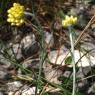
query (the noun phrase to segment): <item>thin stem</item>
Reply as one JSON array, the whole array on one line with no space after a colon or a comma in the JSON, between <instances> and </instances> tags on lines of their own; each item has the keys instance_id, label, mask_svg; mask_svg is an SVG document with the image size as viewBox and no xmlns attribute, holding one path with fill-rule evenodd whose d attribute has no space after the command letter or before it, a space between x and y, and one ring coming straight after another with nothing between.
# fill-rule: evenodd
<instances>
[{"instance_id":1,"label":"thin stem","mask_svg":"<svg viewBox=\"0 0 95 95\"><path fill-rule=\"evenodd\" d=\"M44 35L44 31L40 23L35 14L29 13L30 12L25 12L25 15L28 15L34 18L34 19L37 24L37 29L39 33L41 36L41 38L39 42L40 46L40 56L39 69L37 81L37 87L36 85L35 95L37 95L38 87L38 85L40 85L41 76L43 64L46 58L47 54L46 52L44 43L45 43Z\"/></svg>"},{"instance_id":2,"label":"thin stem","mask_svg":"<svg viewBox=\"0 0 95 95\"><path fill-rule=\"evenodd\" d=\"M74 48L74 44L73 35L71 27L69 27L69 32L70 36L69 34L71 45L71 53L72 59L73 71L73 86L72 95L75 95L76 87L76 74L75 63L75 59Z\"/></svg>"}]
</instances>

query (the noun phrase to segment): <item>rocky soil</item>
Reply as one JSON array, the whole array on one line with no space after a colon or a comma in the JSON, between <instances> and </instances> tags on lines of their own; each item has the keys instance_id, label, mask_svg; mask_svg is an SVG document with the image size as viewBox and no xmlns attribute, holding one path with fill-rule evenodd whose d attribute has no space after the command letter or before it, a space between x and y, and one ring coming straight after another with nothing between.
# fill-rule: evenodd
<instances>
[{"instance_id":1,"label":"rocky soil","mask_svg":"<svg viewBox=\"0 0 95 95\"><path fill-rule=\"evenodd\" d=\"M0 46L0 95L31 95L35 94L36 88L36 86L30 81L35 80L35 75L34 70L35 72L39 69L40 57L40 51L41 49L39 41L40 40L40 36L36 34L34 30L32 30L27 26L26 26L22 29L17 29L17 31L10 35L12 36L12 37L6 41L6 36L0 32L1 41L2 39ZM53 31L49 28L44 28L44 32L43 30L44 35L46 52L47 52L47 56L46 56L48 60L45 60L43 64L43 74L46 80L57 84L64 84L64 80L61 80L60 77L68 78L70 75L72 71L72 65L66 65L64 61L64 59L69 51L70 47L70 41L69 43L68 33L67 29L63 29L61 25L59 23L59 18L56 18L53 25L51 26L55 29ZM94 20L89 26L86 30L78 47L76 47L76 53L75 51L76 59L76 63L79 59L78 65L77 63L78 69L77 74L76 74L79 79L77 82L77 86L78 90L83 94L81 95L95 95L95 88L94 90L95 84L95 17ZM67 8L65 7L70 7L70 9L67 14L72 14L80 16L78 22L76 26L74 26L76 34L76 39L78 36L86 26L95 12L95 4L86 2L86 4L80 3L81 4L76 3L76 7L72 7L72 5L69 5L68 2L62 7ZM61 90L50 86L47 86L46 89L49 95L60 95L59 91ZM82 57L86 52L86 50L91 50L92 48L92 50L89 54L89 55L85 56L80 60L79 61L80 57L79 53ZM79 48L80 46L81 52L80 54L79 52ZM38 94L40 90L38 88L37 92ZM32 71L31 75L28 70ZM38 17L41 19L43 18Z\"/></svg>"}]
</instances>

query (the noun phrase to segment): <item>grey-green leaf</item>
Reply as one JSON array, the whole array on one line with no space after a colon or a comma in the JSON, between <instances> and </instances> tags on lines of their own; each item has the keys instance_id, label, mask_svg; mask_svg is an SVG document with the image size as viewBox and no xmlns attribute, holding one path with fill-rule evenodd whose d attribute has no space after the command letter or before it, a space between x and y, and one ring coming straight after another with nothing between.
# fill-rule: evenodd
<instances>
[{"instance_id":1,"label":"grey-green leaf","mask_svg":"<svg viewBox=\"0 0 95 95\"><path fill-rule=\"evenodd\" d=\"M65 59L65 64L69 65L70 63L71 65L72 59L72 58L73 57L69 56Z\"/></svg>"}]
</instances>

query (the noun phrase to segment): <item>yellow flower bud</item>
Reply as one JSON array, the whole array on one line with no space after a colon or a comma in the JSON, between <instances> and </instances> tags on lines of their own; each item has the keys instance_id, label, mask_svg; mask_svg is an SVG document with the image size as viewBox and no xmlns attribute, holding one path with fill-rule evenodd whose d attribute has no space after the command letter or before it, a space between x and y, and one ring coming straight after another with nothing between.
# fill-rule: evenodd
<instances>
[{"instance_id":1,"label":"yellow flower bud","mask_svg":"<svg viewBox=\"0 0 95 95\"><path fill-rule=\"evenodd\" d=\"M14 25L19 26L23 24L24 22L24 13L25 9L24 6L23 6L18 3L13 3L13 7L12 7L7 11L8 13L8 17L7 21L10 23L12 24L10 25Z\"/></svg>"},{"instance_id":2,"label":"yellow flower bud","mask_svg":"<svg viewBox=\"0 0 95 95\"><path fill-rule=\"evenodd\" d=\"M11 23L12 26L16 25L14 24L16 23Z\"/></svg>"},{"instance_id":3,"label":"yellow flower bud","mask_svg":"<svg viewBox=\"0 0 95 95\"><path fill-rule=\"evenodd\" d=\"M62 23L63 27L68 27L75 24L77 21L77 17L70 16L66 15L64 20L62 20Z\"/></svg>"},{"instance_id":4,"label":"yellow flower bud","mask_svg":"<svg viewBox=\"0 0 95 95\"><path fill-rule=\"evenodd\" d=\"M23 23L25 21L22 19L21 18L20 23Z\"/></svg>"},{"instance_id":5,"label":"yellow flower bud","mask_svg":"<svg viewBox=\"0 0 95 95\"><path fill-rule=\"evenodd\" d=\"M8 17L11 18L13 17L12 14L8 14Z\"/></svg>"}]
</instances>

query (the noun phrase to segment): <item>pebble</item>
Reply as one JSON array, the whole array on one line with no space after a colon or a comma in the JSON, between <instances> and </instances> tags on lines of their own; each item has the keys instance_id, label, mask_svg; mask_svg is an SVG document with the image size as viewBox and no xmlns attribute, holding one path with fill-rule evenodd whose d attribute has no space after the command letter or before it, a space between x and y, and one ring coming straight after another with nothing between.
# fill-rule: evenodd
<instances>
[{"instance_id":1,"label":"pebble","mask_svg":"<svg viewBox=\"0 0 95 95\"><path fill-rule=\"evenodd\" d=\"M35 54L39 51L39 45L36 41L35 39L35 35L33 34L32 34L25 36L22 40L21 42L22 46L22 50L23 56L28 57L29 57Z\"/></svg>"},{"instance_id":2,"label":"pebble","mask_svg":"<svg viewBox=\"0 0 95 95\"><path fill-rule=\"evenodd\" d=\"M54 43L54 40L53 33L52 33L45 31L44 35L45 37L46 47L49 48L53 47Z\"/></svg>"},{"instance_id":3,"label":"pebble","mask_svg":"<svg viewBox=\"0 0 95 95\"><path fill-rule=\"evenodd\" d=\"M0 95L3 95L2 91L1 93L0 91Z\"/></svg>"},{"instance_id":4,"label":"pebble","mask_svg":"<svg viewBox=\"0 0 95 95\"><path fill-rule=\"evenodd\" d=\"M36 87L31 87L31 88L23 90L21 95L35 95L35 93ZM39 93L39 90L36 92Z\"/></svg>"},{"instance_id":5,"label":"pebble","mask_svg":"<svg viewBox=\"0 0 95 95\"><path fill-rule=\"evenodd\" d=\"M23 56L22 55L21 48L21 44L16 43L18 44L13 44L12 49L13 47L13 53L14 53L17 60L21 60Z\"/></svg>"},{"instance_id":6,"label":"pebble","mask_svg":"<svg viewBox=\"0 0 95 95\"><path fill-rule=\"evenodd\" d=\"M20 90L19 89L22 85L23 84L19 81L15 81L13 82L9 82L7 83L8 89L8 90L13 92L14 91Z\"/></svg>"},{"instance_id":7,"label":"pebble","mask_svg":"<svg viewBox=\"0 0 95 95\"><path fill-rule=\"evenodd\" d=\"M28 88L28 86L26 89L17 91L15 92L11 91L7 94L10 95L35 95L35 93L36 87L32 87ZM37 93L38 95L39 92L39 88Z\"/></svg>"},{"instance_id":8,"label":"pebble","mask_svg":"<svg viewBox=\"0 0 95 95\"><path fill-rule=\"evenodd\" d=\"M0 79L4 79L3 80L6 78L7 72L1 71L0 72Z\"/></svg>"},{"instance_id":9,"label":"pebble","mask_svg":"<svg viewBox=\"0 0 95 95\"><path fill-rule=\"evenodd\" d=\"M87 55L85 56L82 55L86 54L82 52L80 52L77 50L75 50L75 62L78 62L77 66L79 67L83 66L81 67L87 67L91 65L92 66L94 66L95 64L95 57L89 55L89 58ZM51 51L49 55L48 55L50 62L54 64L55 65L60 65L64 66L65 65L64 58L66 58L67 53L69 57L70 56L70 52L69 55L67 50L67 52L63 52L63 54L61 50L59 53L59 57L58 55L58 51L52 51L52 53ZM68 65L68 66L72 67L72 64ZM84 56L82 58L81 57L81 56ZM81 60L79 60L80 58L81 58ZM58 57L57 58L57 56L58 56Z\"/></svg>"}]
</instances>

